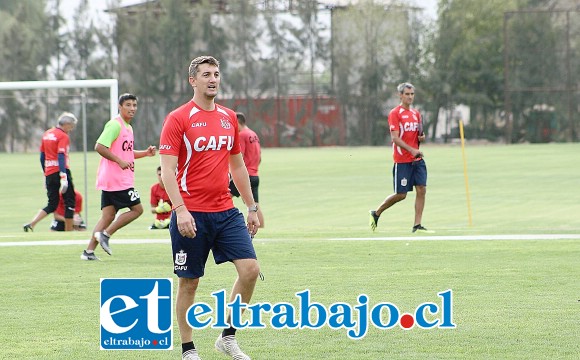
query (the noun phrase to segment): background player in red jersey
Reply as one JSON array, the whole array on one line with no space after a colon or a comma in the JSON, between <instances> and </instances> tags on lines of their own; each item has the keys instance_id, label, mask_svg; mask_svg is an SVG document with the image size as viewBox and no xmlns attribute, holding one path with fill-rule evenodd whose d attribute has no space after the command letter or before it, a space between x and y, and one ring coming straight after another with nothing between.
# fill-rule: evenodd
<instances>
[{"instance_id":1,"label":"background player in red jersey","mask_svg":"<svg viewBox=\"0 0 580 360\"><path fill-rule=\"evenodd\" d=\"M154 222L149 229L167 229L169 226L171 214L171 202L164 186L161 176L161 165L157 169L158 182L152 185L150 191L150 199L151 211L155 216Z\"/></svg>"},{"instance_id":2,"label":"background player in red jersey","mask_svg":"<svg viewBox=\"0 0 580 360\"><path fill-rule=\"evenodd\" d=\"M233 262L238 275L230 295L230 302L239 294L243 303L249 303L260 271L251 237L257 232L259 225L256 205L251 191L249 177L240 150L237 118L233 111L214 102L221 80L218 60L210 56L201 56L194 59L189 66L189 82L194 91L193 99L168 114L161 129L160 150L163 182L173 205L174 214L171 219L170 227L174 264L174 272L179 278L176 300L176 314L182 345L182 359L200 360L192 340L192 328L188 325L186 317L188 310L193 303L200 278L204 275L205 264L211 249L216 263ZM235 337L236 329L231 326L223 330L215 344L217 350L237 360L250 360L248 356L241 351ZM230 173L243 201L248 206L247 225L241 212L235 208L230 194L228 173ZM228 324L232 319L228 316Z\"/></svg>"},{"instance_id":3,"label":"background player in red jersey","mask_svg":"<svg viewBox=\"0 0 580 360\"><path fill-rule=\"evenodd\" d=\"M73 219L73 229L77 231L86 231L86 225L83 220L81 215L83 202L83 197L79 191L75 190L75 207ZM65 227L65 220L64 216L65 212L65 208L64 201L61 193L59 204L57 208L53 213L54 219L51 225L50 229L53 231L64 231Z\"/></svg>"},{"instance_id":4,"label":"background player in red jersey","mask_svg":"<svg viewBox=\"0 0 580 360\"><path fill-rule=\"evenodd\" d=\"M239 126L239 131L240 147L244 162L249 174L251 188L256 205L258 205L258 211L257 213L260 224L260 228L263 228L265 224L261 206L259 206L259 180L258 169L261 162L261 149L258 135L251 129L247 126L245 114L236 111L236 115ZM230 189L232 196L239 197L240 194L235 185L231 179L230 184Z\"/></svg>"},{"instance_id":5,"label":"background player in red jersey","mask_svg":"<svg viewBox=\"0 0 580 360\"><path fill-rule=\"evenodd\" d=\"M72 113L66 112L59 116L57 122L57 126L46 131L43 135L40 150L40 161L45 177L45 182L47 193L48 201L47 205L36 214L30 223L25 224L23 228L25 232L32 231L36 224L58 208L59 200L59 194L62 194L65 206L65 231L72 231L75 205L75 193L69 163L69 151L70 143L69 134L75 127L78 121Z\"/></svg>"},{"instance_id":6,"label":"background player in red jersey","mask_svg":"<svg viewBox=\"0 0 580 360\"><path fill-rule=\"evenodd\" d=\"M376 209L370 211L370 224L372 231L376 229L379 218L384 211L396 203L405 199L408 191L416 190L414 225L412 229L413 234L418 231L424 232L428 231L421 224L425 202L427 179L427 170L423 155L419 148L419 143L425 141L425 136L423 132L421 115L418 110L411 108L415 95L415 87L409 83L401 83L397 87L401 103L390 111L388 119L392 141L394 162L393 171L394 193L388 196Z\"/></svg>"}]
</instances>

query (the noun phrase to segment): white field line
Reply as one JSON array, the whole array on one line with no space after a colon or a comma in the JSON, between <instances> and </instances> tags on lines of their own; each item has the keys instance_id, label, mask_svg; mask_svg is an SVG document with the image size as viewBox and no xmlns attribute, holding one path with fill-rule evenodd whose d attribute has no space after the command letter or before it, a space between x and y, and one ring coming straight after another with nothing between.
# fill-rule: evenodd
<instances>
[{"instance_id":1,"label":"white field line","mask_svg":"<svg viewBox=\"0 0 580 360\"><path fill-rule=\"evenodd\" d=\"M476 241L487 240L485 241L494 240L552 240L575 239L580 239L580 234L536 234L532 235L520 234L511 234L509 235L481 235L447 236L417 236L395 237L378 237L344 238L331 238L327 240L344 241L371 241L375 240L386 241L409 241L418 240L441 241Z\"/></svg>"},{"instance_id":2,"label":"white field line","mask_svg":"<svg viewBox=\"0 0 580 360\"><path fill-rule=\"evenodd\" d=\"M84 240L58 240L36 241L29 241L7 242L0 242L0 247L17 246L47 246L70 245L88 245L88 239ZM111 243L118 244L164 244L162 243L170 244L170 239L115 239Z\"/></svg>"},{"instance_id":3,"label":"white field line","mask_svg":"<svg viewBox=\"0 0 580 360\"><path fill-rule=\"evenodd\" d=\"M533 235L517 234L511 234L509 235L476 235L454 236L417 236L395 237L377 237L343 238L328 238L324 240L333 241L415 241L419 240L432 241L483 241L506 240L559 240L580 239L580 234L537 234ZM89 240L47 240L45 241L32 241L0 242L0 247L23 246L47 246L80 245L86 245ZM113 244L170 244L170 239L114 239ZM268 239L256 238L254 242L264 242L290 240L291 239Z\"/></svg>"}]
</instances>

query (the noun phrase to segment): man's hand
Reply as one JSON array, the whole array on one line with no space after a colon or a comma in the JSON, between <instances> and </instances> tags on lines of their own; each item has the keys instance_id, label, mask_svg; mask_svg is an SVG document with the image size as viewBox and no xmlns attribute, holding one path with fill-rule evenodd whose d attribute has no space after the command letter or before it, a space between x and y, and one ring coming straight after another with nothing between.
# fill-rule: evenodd
<instances>
[{"instance_id":1,"label":"man's hand","mask_svg":"<svg viewBox=\"0 0 580 360\"><path fill-rule=\"evenodd\" d=\"M132 164L131 162L128 162L124 160L120 159L119 160L118 162L117 162L120 168L124 170L130 168L131 168Z\"/></svg>"},{"instance_id":2,"label":"man's hand","mask_svg":"<svg viewBox=\"0 0 580 360\"><path fill-rule=\"evenodd\" d=\"M258 217L257 212L253 211L248 211L247 220L247 225L248 231L251 237L253 238L253 237L257 232L260 225L260 223Z\"/></svg>"},{"instance_id":3,"label":"man's hand","mask_svg":"<svg viewBox=\"0 0 580 360\"><path fill-rule=\"evenodd\" d=\"M176 218L177 227L179 232L182 236L190 238L195 238L197 230L194 218L192 216L185 206L181 205L176 207L175 211L177 219Z\"/></svg>"},{"instance_id":4,"label":"man's hand","mask_svg":"<svg viewBox=\"0 0 580 360\"><path fill-rule=\"evenodd\" d=\"M416 158L423 158L424 156L422 152L418 149L414 149L413 147L410 152L413 157Z\"/></svg>"},{"instance_id":5,"label":"man's hand","mask_svg":"<svg viewBox=\"0 0 580 360\"><path fill-rule=\"evenodd\" d=\"M147 156L155 156L156 152L156 147L152 145L151 145L147 148L146 152L147 150Z\"/></svg>"},{"instance_id":6,"label":"man's hand","mask_svg":"<svg viewBox=\"0 0 580 360\"><path fill-rule=\"evenodd\" d=\"M64 172L60 172L60 187L59 192L62 194L66 193L68 186L67 174Z\"/></svg>"}]
</instances>

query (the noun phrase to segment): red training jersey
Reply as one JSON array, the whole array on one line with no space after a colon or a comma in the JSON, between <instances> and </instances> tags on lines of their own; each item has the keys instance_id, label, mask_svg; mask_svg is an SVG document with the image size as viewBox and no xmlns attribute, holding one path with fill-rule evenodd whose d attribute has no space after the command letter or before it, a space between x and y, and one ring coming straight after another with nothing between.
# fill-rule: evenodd
<instances>
[{"instance_id":1,"label":"red training jersey","mask_svg":"<svg viewBox=\"0 0 580 360\"><path fill-rule=\"evenodd\" d=\"M83 199L81 193L75 190L75 201L76 203L74 213L81 213L82 209L82 203ZM65 213L65 207L63 198L61 193L59 193L59 203L55 212L56 213L64 217Z\"/></svg>"},{"instance_id":2,"label":"red training jersey","mask_svg":"<svg viewBox=\"0 0 580 360\"><path fill-rule=\"evenodd\" d=\"M406 109L400 105L390 111L388 118L388 120L390 131L399 131L399 137L407 144L414 148L418 148L419 124L421 117L420 113L415 109ZM393 159L395 163L407 163L419 160L415 158L407 151L398 146L393 141Z\"/></svg>"},{"instance_id":3,"label":"red training jersey","mask_svg":"<svg viewBox=\"0 0 580 360\"><path fill-rule=\"evenodd\" d=\"M151 206L155 207L159 205L159 201L161 200L170 204L171 206L171 202L167 193L165 189L161 187L161 184L157 183L151 186L150 193L150 202ZM156 213L156 219L161 220L165 220L171 216L171 212L165 213Z\"/></svg>"},{"instance_id":4,"label":"red training jersey","mask_svg":"<svg viewBox=\"0 0 580 360\"><path fill-rule=\"evenodd\" d=\"M261 151L259 139L256 133L252 130L247 127L240 131L239 135L240 143L240 149L243 155L243 159L246 167L250 176L258 176L258 168L261 161Z\"/></svg>"},{"instance_id":5,"label":"red training jersey","mask_svg":"<svg viewBox=\"0 0 580 360\"><path fill-rule=\"evenodd\" d=\"M159 154L177 156L177 183L186 207L189 211L210 212L216 212L228 210L234 207L229 188L229 156L240 153L237 117L231 109L216 104L214 110L210 111L203 110L191 100L168 114L161 130Z\"/></svg>"},{"instance_id":6,"label":"red training jersey","mask_svg":"<svg viewBox=\"0 0 580 360\"><path fill-rule=\"evenodd\" d=\"M68 134L61 129L56 127L54 127L46 131L43 135L40 147L40 152L44 152L45 156L44 167L44 175L47 176L59 171L58 154L62 152L65 156L65 165L66 169L69 169L69 148L70 140Z\"/></svg>"}]
</instances>

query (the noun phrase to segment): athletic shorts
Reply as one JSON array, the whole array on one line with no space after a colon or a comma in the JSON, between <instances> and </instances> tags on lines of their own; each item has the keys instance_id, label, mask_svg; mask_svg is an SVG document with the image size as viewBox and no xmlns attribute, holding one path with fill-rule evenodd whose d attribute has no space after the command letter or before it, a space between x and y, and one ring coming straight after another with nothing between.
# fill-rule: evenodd
<instances>
[{"instance_id":1,"label":"athletic shorts","mask_svg":"<svg viewBox=\"0 0 580 360\"><path fill-rule=\"evenodd\" d=\"M414 186L427 186L427 170L425 162L422 158L421 160L415 161L411 163L395 163L393 166L393 171L394 193L403 193L412 192Z\"/></svg>"},{"instance_id":2,"label":"athletic shorts","mask_svg":"<svg viewBox=\"0 0 580 360\"><path fill-rule=\"evenodd\" d=\"M250 176L250 181L251 189L253 196L255 202L259 203L259 196L258 192L259 182L259 176ZM240 194L233 181L234 180L230 180L230 182L229 186L232 196L238 197L241 195Z\"/></svg>"},{"instance_id":3,"label":"athletic shorts","mask_svg":"<svg viewBox=\"0 0 580 360\"><path fill-rule=\"evenodd\" d=\"M188 238L181 235L177 228L175 212L172 216L169 229L172 244L174 268L174 272L178 277L193 278L199 278L203 276L206 263L211 249L216 264L222 263L239 259L256 259L256 254L243 215L236 207L222 212L209 213L205 212L190 212L195 221L197 230L195 238Z\"/></svg>"},{"instance_id":4,"label":"athletic shorts","mask_svg":"<svg viewBox=\"0 0 580 360\"><path fill-rule=\"evenodd\" d=\"M141 203L140 196L137 190L130 188L125 190L108 192L110 191L102 191L101 196L101 209L102 209L108 206L114 206L116 211L123 208L129 208L133 206L137 205Z\"/></svg>"}]
</instances>

